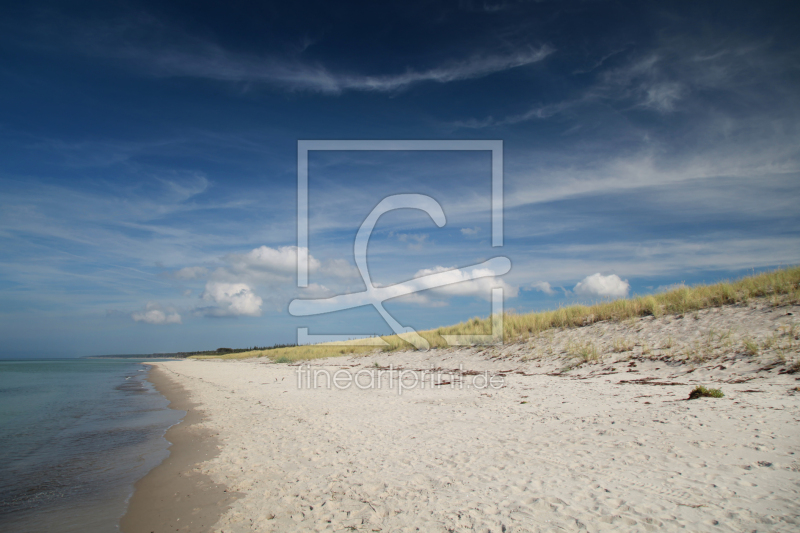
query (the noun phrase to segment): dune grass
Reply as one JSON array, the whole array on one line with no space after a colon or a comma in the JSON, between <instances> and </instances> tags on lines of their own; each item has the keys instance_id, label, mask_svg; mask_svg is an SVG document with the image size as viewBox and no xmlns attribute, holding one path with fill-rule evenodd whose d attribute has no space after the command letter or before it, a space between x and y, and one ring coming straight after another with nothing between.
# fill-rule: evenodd
<instances>
[{"instance_id":1,"label":"dune grass","mask_svg":"<svg viewBox=\"0 0 800 533\"><path fill-rule=\"evenodd\" d=\"M696 399L705 397L718 398L723 398L724 395L720 389L707 388L701 385L696 387L691 391L688 399Z\"/></svg>"},{"instance_id":2,"label":"dune grass","mask_svg":"<svg viewBox=\"0 0 800 533\"><path fill-rule=\"evenodd\" d=\"M745 303L754 298L771 297L786 303L800 303L800 267L790 267L746 277L733 281L679 288L663 293L588 305L573 305L548 311L523 314L504 313L503 318L503 341L509 343L535 336L550 329L579 327L602 321L620 321L646 316L661 316L667 314L683 314L703 309L725 305ZM294 361L377 351L374 346L346 346L341 343L327 343L318 345L290 347L260 351L254 351L218 356L198 356L197 359L237 359L266 356L275 361ZM432 348L448 347L442 335L486 335L491 333L490 318L476 318L460 324L419 332L429 343ZM380 337L387 345L377 349L385 351L394 351L412 348L409 344L395 335Z\"/></svg>"},{"instance_id":3,"label":"dune grass","mask_svg":"<svg viewBox=\"0 0 800 533\"><path fill-rule=\"evenodd\" d=\"M276 362L287 363L302 360L307 360L345 355L357 353L366 353L375 351L375 347L371 346L346 346L339 343L328 343L326 344L288 347L265 350L256 350L219 356L192 356L191 359L241 359L267 357Z\"/></svg>"}]
</instances>

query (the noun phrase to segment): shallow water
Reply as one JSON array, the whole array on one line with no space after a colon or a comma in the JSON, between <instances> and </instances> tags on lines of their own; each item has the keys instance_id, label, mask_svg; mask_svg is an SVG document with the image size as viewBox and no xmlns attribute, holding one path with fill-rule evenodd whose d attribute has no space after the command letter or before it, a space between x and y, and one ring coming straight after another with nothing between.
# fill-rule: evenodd
<instances>
[{"instance_id":1,"label":"shallow water","mask_svg":"<svg viewBox=\"0 0 800 533\"><path fill-rule=\"evenodd\" d=\"M136 360L104 359L53 359L49 360L0 360L0 531L57 532L116 531L135 482L167 456L167 442L163 436L168 427L178 422L184 413L168 409L168 402L146 380L147 366Z\"/></svg>"}]
</instances>

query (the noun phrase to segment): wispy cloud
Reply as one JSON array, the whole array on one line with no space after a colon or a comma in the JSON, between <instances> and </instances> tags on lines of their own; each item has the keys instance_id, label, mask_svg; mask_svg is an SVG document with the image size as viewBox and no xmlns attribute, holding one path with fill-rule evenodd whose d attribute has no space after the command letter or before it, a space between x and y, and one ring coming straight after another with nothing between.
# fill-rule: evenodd
<instances>
[{"instance_id":1,"label":"wispy cloud","mask_svg":"<svg viewBox=\"0 0 800 533\"><path fill-rule=\"evenodd\" d=\"M503 55L477 55L463 60L453 61L437 67L426 69L409 69L402 73L374 75L338 72L321 65L268 57L249 57L228 52L216 45L206 43L197 51L168 50L128 52L129 57L147 65L154 74L162 76L183 76L239 82L252 82L270 84L290 90L301 90L324 93L337 94L347 91L382 92L395 92L423 82L432 82L441 84L484 77L495 73L537 63L555 51L546 45L538 48L532 48Z\"/></svg>"},{"instance_id":2,"label":"wispy cloud","mask_svg":"<svg viewBox=\"0 0 800 533\"><path fill-rule=\"evenodd\" d=\"M773 236L761 238L738 238L710 234L701 239L670 238L641 240L629 242L615 241L592 244L565 244L533 247L527 254L517 253L514 257L514 268L508 275L508 283L529 283L531 273L535 272L538 277L550 279L552 285L570 285L579 280L587 281L585 272L596 271L615 272L619 276L631 279L685 277L687 273L715 271L725 272L762 267L768 265L794 265L800 263L800 240L794 236Z\"/></svg>"},{"instance_id":3,"label":"wispy cloud","mask_svg":"<svg viewBox=\"0 0 800 533\"><path fill-rule=\"evenodd\" d=\"M411 234L390 232L389 236L397 238L398 242L407 243L409 250L422 250L424 246L432 245L429 234Z\"/></svg>"},{"instance_id":4,"label":"wispy cloud","mask_svg":"<svg viewBox=\"0 0 800 533\"><path fill-rule=\"evenodd\" d=\"M540 62L556 50L548 44L538 46L523 45L493 52L482 52L443 62L439 65L424 67L409 66L402 72L373 74L340 70L315 61L305 60L300 53L289 55L259 55L232 51L215 42L189 34L168 25L148 14L138 13L120 21L106 21L101 30L91 27L92 23L81 20L74 20L58 29L68 35L68 41L82 53L125 61L154 76L171 77L185 77L270 85L292 91L307 91L319 93L336 94L348 91L373 92L397 92L425 82L443 84L478 78Z\"/></svg>"},{"instance_id":5,"label":"wispy cloud","mask_svg":"<svg viewBox=\"0 0 800 533\"><path fill-rule=\"evenodd\" d=\"M797 50L772 50L763 42L729 44L730 38L724 35L700 39L665 37L652 48L636 53L632 50L619 49L605 55L591 68L573 72L577 74L592 73L593 79L574 96L549 102L539 102L523 111L499 117L495 116L458 120L451 123L452 127L470 129L495 128L531 121L544 120L563 113L598 105L610 105L619 112L646 110L662 115L669 115L680 111L709 112L708 101L703 102L710 92L715 93L714 108L729 98L738 102L740 113L759 101L758 111L763 111L763 98L770 93L776 100L772 104L787 100L793 89L787 86L785 72L795 69Z\"/></svg>"},{"instance_id":6,"label":"wispy cloud","mask_svg":"<svg viewBox=\"0 0 800 533\"><path fill-rule=\"evenodd\" d=\"M543 164L534 157L531 171L511 170L507 179L511 193L506 197L506 207L510 208L571 198L657 187L672 187L658 192L677 205L691 203L711 212L737 204L739 210L770 212L787 211L788 205L784 197L776 193L793 181L791 175L800 172L799 147L800 134L776 125L775 121L739 122L740 128L735 139L714 139L722 136L727 120L711 120L697 128L703 133L694 145L678 152L667 142L651 141L632 153L610 157L600 154L548 154L550 161ZM686 197L685 192L689 187L703 197ZM728 188L714 189L710 186L728 180ZM762 181L763 186L755 190L752 179ZM714 198L726 198L726 203L713 202ZM704 181L710 184L702 188Z\"/></svg>"}]
</instances>

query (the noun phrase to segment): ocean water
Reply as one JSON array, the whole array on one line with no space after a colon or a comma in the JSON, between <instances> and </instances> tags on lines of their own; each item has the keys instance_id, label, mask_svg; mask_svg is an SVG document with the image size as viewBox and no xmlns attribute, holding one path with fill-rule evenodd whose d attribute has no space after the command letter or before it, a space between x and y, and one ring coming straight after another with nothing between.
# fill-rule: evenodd
<instances>
[{"instance_id":1,"label":"ocean water","mask_svg":"<svg viewBox=\"0 0 800 533\"><path fill-rule=\"evenodd\" d=\"M148 368L139 361L128 359L53 359L49 360L0 360L0 531L64 533L71 532L118 532L118 522L125 510L135 482L168 456L165 431L183 416L185 412L168 409L168 403L146 379Z\"/></svg>"}]
</instances>

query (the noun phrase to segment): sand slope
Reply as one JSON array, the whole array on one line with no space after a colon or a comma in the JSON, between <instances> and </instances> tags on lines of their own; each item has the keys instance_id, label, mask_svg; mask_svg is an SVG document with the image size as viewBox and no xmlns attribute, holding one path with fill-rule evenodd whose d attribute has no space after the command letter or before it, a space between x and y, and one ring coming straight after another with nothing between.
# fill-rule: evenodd
<instances>
[{"instance_id":1,"label":"sand slope","mask_svg":"<svg viewBox=\"0 0 800 533\"><path fill-rule=\"evenodd\" d=\"M586 530L797 531L800 527L800 400L798 374L785 373L797 358L797 307L772 307L763 303L711 310L684 317L647 318L621 324L607 323L551 333L525 343L496 348L403 353L314 361L314 368L378 373L376 366L421 370L437 367L467 371L433 379L451 384L407 390L388 389L386 375L381 389L298 388L296 367L262 361L225 362L187 361L160 363L161 367L187 389L206 412L208 429L219 435L222 446L219 456L196 467L216 481L243 495L214 527L214 531L529 531ZM472 370L502 375L504 385L499 390L470 388ZM722 387L726 398L683 401L697 383ZM577 367L576 342L597 346L601 361ZM755 356L744 351L744 339L752 339L761 347Z\"/></svg>"}]
</instances>

